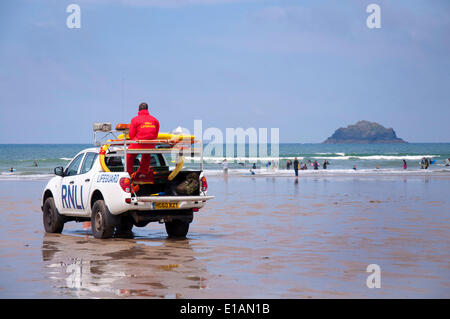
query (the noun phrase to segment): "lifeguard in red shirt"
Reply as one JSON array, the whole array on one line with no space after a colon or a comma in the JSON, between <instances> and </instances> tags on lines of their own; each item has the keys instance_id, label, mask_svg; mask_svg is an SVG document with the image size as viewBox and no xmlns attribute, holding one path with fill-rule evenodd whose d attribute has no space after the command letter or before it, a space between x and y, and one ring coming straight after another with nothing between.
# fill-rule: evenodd
<instances>
[{"instance_id":1,"label":"lifeguard in red shirt","mask_svg":"<svg viewBox=\"0 0 450 319\"><path fill-rule=\"evenodd\" d=\"M149 114L147 103L141 103L139 106L138 116L134 117L131 121L129 129L129 136L130 140L151 140L157 138L159 131L159 121L154 117ZM150 166L150 154L142 154L139 170L135 174L148 174ZM127 154L127 172L132 176L133 170L134 162L138 154ZM154 148L155 144L131 144L128 149L143 149Z\"/></svg>"}]
</instances>

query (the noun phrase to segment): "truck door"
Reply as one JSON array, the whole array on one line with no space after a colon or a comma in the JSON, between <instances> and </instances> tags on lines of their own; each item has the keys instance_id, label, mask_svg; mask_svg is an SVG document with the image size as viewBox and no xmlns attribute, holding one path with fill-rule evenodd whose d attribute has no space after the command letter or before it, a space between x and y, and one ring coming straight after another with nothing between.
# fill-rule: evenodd
<instances>
[{"instance_id":1,"label":"truck door","mask_svg":"<svg viewBox=\"0 0 450 319\"><path fill-rule=\"evenodd\" d=\"M81 197L80 189L79 185L81 184L79 179L77 178L83 158L85 155L85 153L81 153L73 159L71 163L67 167L64 172L64 176L62 180L60 192L60 196L61 214L69 214L73 212L82 210Z\"/></svg>"},{"instance_id":2,"label":"truck door","mask_svg":"<svg viewBox=\"0 0 450 319\"><path fill-rule=\"evenodd\" d=\"M82 164L79 174L76 178L76 183L78 186L78 190L81 196L80 201L81 205L86 212L88 211L90 190L92 184L92 180L95 172L92 171L92 168L97 158L98 153L91 152L87 152Z\"/></svg>"}]
</instances>

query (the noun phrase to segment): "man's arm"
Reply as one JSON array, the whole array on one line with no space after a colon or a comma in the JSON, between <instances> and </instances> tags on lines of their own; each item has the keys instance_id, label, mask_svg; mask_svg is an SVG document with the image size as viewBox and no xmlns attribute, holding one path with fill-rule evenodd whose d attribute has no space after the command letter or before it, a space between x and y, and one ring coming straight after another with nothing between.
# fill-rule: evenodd
<instances>
[{"instance_id":1,"label":"man's arm","mask_svg":"<svg viewBox=\"0 0 450 319\"><path fill-rule=\"evenodd\" d=\"M134 117L131 121L129 131L129 136L130 140L134 140L134 139L136 135L136 124L134 120Z\"/></svg>"},{"instance_id":2,"label":"man's arm","mask_svg":"<svg viewBox=\"0 0 450 319\"><path fill-rule=\"evenodd\" d=\"M159 121L155 118L156 122L156 132L157 134L155 135L158 135L160 127Z\"/></svg>"}]
</instances>

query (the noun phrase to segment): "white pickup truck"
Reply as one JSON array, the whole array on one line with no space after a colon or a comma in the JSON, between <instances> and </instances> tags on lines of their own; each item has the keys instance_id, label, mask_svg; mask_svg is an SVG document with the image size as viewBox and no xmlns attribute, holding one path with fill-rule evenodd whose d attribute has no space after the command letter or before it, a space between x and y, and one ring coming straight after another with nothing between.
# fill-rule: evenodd
<instances>
[{"instance_id":1,"label":"white pickup truck","mask_svg":"<svg viewBox=\"0 0 450 319\"><path fill-rule=\"evenodd\" d=\"M102 147L88 148L78 153L65 168L59 167L55 168L55 176L47 183L42 196L42 202L43 220L45 231L51 233L61 233L66 222L73 221L81 222L86 221L91 221L92 232L95 238L110 238L123 234L130 235L133 226L144 227L150 222L156 222L165 223L166 230L169 237L185 237L188 232L194 213L204 206L206 201L215 197L207 195L207 183L202 170L181 170L177 173L175 178L169 179L171 171L164 155L169 149L141 151L150 154L151 158L150 164L153 170L154 177L151 183L142 183L136 192L131 183L130 176L125 170L126 162L127 145L121 148L116 145L108 148L102 164L100 157ZM195 187L180 193L180 187L183 183ZM139 154L135 166L135 171L139 166Z\"/></svg>"}]
</instances>

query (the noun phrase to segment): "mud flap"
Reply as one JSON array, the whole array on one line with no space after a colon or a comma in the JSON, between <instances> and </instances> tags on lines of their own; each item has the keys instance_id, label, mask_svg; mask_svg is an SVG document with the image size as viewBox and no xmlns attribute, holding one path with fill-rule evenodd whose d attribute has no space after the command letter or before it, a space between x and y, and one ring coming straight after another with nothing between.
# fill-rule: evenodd
<instances>
[{"instance_id":1,"label":"mud flap","mask_svg":"<svg viewBox=\"0 0 450 319\"><path fill-rule=\"evenodd\" d=\"M115 215L111 214L109 209L108 206L105 205L107 210L106 213L107 223L116 227L121 225L121 216L119 215Z\"/></svg>"}]
</instances>

